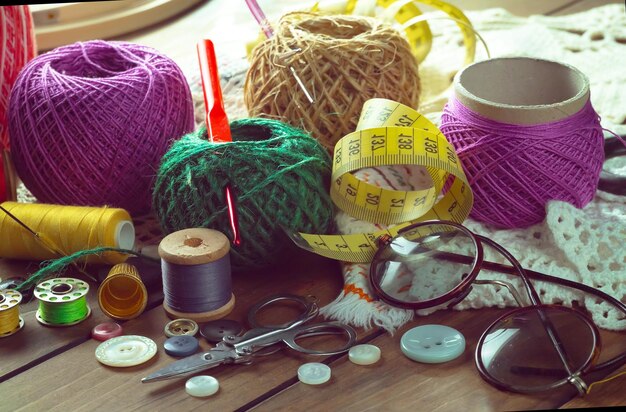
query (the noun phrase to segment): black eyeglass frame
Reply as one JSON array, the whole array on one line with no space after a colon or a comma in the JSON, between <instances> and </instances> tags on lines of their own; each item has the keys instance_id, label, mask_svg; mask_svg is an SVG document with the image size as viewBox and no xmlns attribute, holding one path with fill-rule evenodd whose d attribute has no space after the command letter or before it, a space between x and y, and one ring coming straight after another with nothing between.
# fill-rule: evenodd
<instances>
[{"instance_id":1,"label":"black eyeglass frame","mask_svg":"<svg viewBox=\"0 0 626 412\"><path fill-rule=\"evenodd\" d=\"M587 387L581 376L593 371L616 368L626 363L626 352L600 364L595 364L599 356L601 345L599 330L591 318L579 310L560 305L548 305L542 303L530 279L553 283L561 286L573 288L600 298L613 305L626 315L626 305L615 298L595 288L573 281L548 275L523 268L514 256L506 249L491 239L474 233L459 223L442 220L431 220L416 223L401 229L395 237L383 239L371 263L369 280L371 288L375 296L384 302L397 307L416 310L442 306L452 307L462 301L469 293L481 269L485 269L511 275L519 275L530 299L530 305L514 309L499 317L485 330L478 342L475 354L475 362L482 378L492 385L504 390L523 393L534 393L559 387L567 383L573 384L578 390L580 395L585 395ZM552 334L551 327L542 308L546 310L565 310L582 319L588 324L593 335L594 346L586 363L568 377L556 382L546 389L536 390L506 385L491 376L482 361L480 353L484 341L491 329L502 320L512 314L535 310L542 317L542 321L557 350L559 345ZM475 257L446 253L449 259L472 265L472 269L462 278L459 284L444 294L431 299L418 302L410 302L402 301L386 293L381 284L377 268L387 260L381 258L387 246L399 237L403 237L420 228L428 225L443 225L453 227L471 239L475 248ZM484 260L483 242L494 248L510 262L511 266Z\"/></svg>"}]
</instances>

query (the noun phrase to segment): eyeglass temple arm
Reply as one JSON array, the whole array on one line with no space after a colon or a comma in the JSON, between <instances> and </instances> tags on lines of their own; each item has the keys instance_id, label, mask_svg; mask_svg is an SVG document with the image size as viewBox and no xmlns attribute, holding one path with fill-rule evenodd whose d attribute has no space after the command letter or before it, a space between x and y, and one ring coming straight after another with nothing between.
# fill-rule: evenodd
<instances>
[{"instance_id":1,"label":"eyeglass temple arm","mask_svg":"<svg viewBox=\"0 0 626 412\"><path fill-rule=\"evenodd\" d=\"M614 306L626 315L626 305L619 300L608 294L600 290L578 282L545 274L528 269L524 269L525 274L531 279L536 280L554 283L563 286L569 287L598 297L606 301ZM481 267L488 270L515 275L518 273L515 267L493 262L483 261ZM626 352L614 358L595 366L595 370L618 367L626 363Z\"/></svg>"},{"instance_id":2,"label":"eyeglass temple arm","mask_svg":"<svg viewBox=\"0 0 626 412\"><path fill-rule=\"evenodd\" d=\"M513 267L522 279L531 302L533 306L541 305L541 301L525 270L513 255L506 249L496 242L490 239L480 235L476 235L481 241L491 246L504 256L513 264ZM537 313L554 348L568 374L571 376L573 373L570 368L571 360L568 356L567 352L551 320L547 317L542 309L538 307ZM483 264L481 267L485 267Z\"/></svg>"},{"instance_id":3,"label":"eyeglass temple arm","mask_svg":"<svg viewBox=\"0 0 626 412\"><path fill-rule=\"evenodd\" d=\"M499 280L480 280L476 279L472 282L475 284L482 285L494 285L503 287L507 289L511 294L516 302L518 306L522 307L526 305L525 301L523 300L521 296L516 289L511 283Z\"/></svg>"}]
</instances>

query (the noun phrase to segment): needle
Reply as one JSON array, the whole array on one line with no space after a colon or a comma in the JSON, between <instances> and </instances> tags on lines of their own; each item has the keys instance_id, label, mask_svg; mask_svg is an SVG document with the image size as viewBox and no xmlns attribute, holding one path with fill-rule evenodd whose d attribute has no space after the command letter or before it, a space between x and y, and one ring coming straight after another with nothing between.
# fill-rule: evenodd
<instances>
[{"instance_id":1,"label":"needle","mask_svg":"<svg viewBox=\"0 0 626 412\"><path fill-rule=\"evenodd\" d=\"M220 84L220 80L217 68L217 61L214 48L212 41L208 39L204 39L197 44L197 50L198 54L206 113L205 120L208 136L211 141L215 143L219 143L232 142L232 136L224 106ZM233 243L237 246L241 245L241 240L236 210L236 206L233 193L229 183L225 188L225 195L229 212L229 218L231 227L233 234Z\"/></svg>"},{"instance_id":2,"label":"needle","mask_svg":"<svg viewBox=\"0 0 626 412\"><path fill-rule=\"evenodd\" d=\"M274 34L274 32L269 21L256 1L257 0L246 0L246 4L257 21L261 29L269 40ZM289 69L297 83L304 93L309 102L312 104L316 101L314 99L306 88L303 82L297 74L295 70L292 66L289 66Z\"/></svg>"},{"instance_id":3,"label":"needle","mask_svg":"<svg viewBox=\"0 0 626 412\"><path fill-rule=\"evenodd\" d=\"M47 249L51 252L60 256L65 256L67 255L56 247L53 242L46 240L41 234L36 232L14 215L5 208L0 205L0 209L23 228L30 233ZM71 263L79 272L95 282L98 280L96 279L78 266L75 261Z\"/></svg>"}]
</instances>

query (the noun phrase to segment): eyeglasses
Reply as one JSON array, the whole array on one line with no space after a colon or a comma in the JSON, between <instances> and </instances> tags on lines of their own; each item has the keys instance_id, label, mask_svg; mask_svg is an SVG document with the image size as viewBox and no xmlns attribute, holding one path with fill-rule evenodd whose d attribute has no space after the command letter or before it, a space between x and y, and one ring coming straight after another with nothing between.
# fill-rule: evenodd
<instances>
[{"instance_id":1,"label":"eyeglasses","mask_svg":"<svg viewBox=\"0 0 626 412\"><path fill-rule=\"evenodd\" d=\"M370 270L370 284L377 297L390 305L410 309L423 309L437 307L451 307L462 301L469 293L473 284L493 283L508 289L521 307L514 309L495 320L480 337L475 354L476 365L483 379L500 389L523 393L533 393L553 389L569 383L575 386L581 395L585 394L588 387L582 377L593 371L607 370L626 364L626 352L604 363L597 364L600 351L600 336L598 328L587 315L576 309L564 306L543 304L530 279L550 282L591 294L610 303L626 315L626 305L606 293L580 283L524 269L511 253L493 240L474 233L460 224L446 221L429 221L415 224L403 229L393 238L380 239L381 245L374 257ZM476 279L481 269L520 276L525 289L529 305L509 282L481 280ZM501 255L509 264L502 264L484 260L484 245L489 246L489 252Z\"/></svg>"}]
</instances>

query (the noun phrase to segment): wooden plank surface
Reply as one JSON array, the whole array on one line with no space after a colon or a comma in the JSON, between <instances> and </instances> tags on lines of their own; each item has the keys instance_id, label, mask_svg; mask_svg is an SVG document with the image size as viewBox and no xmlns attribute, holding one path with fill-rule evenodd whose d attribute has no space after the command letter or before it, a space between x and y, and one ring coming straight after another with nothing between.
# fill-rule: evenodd
<instances>
[{"instance_id":1,"label":"wooden plank surface","mask_svg":"<svg viewBox=\"0 0 626 412\"><path fill-rule=\"evenodd\" d=\"M141 384L141 378L174 360L161 349L165 338L163 328L168 319L160 306L125 324L125 334L138 334L152 338L159 345L159 352L156 358L143 365L131 368L119 369L102 366L95 359L94 352L99 342L92 340L85 340L76 346L6 381L2 386L3 407L13 410L115 410L175 405L177 410L189 410L201 405L202 401L188 396L184 390L185 378L170 381ZM234 312L228 317L243 322L249 306L265 296L282 291L304 295L315 295L324 306L337 295L342 286L338 263L305 252L293 254L281 267L270 270L242 273L235 276L233 290L237 301ZM286 350L248 366L225 366L210 372L220 379L221 389L219 396L211 399L211 404L229 410L247 404L293 378L299 365L313 359ZM14 351L20 342L12 339L7 351ZM46 340L42 332L37 341L39 345L46 346ZM361 332L360 337L364 337L375 331ZM209 345L203 342L203 348L208 349ZM36 390L32 383L36 382Z\"/></svg>"},{"instance_id":2,"label":"wooden plank surface","mask_svg":"<svg viewBox=\"0 0 626 412\"><path fill-rule=\"evenodd\" d=\"M517 394L501 391L483 381L475 365L474 356L476 345L483 331L501 314L508 309L483 309L463 311L442 311L423 318L419 318L396 333L393 337L386 334L377 337L370 342L382 350L382 359L379 363L365 367L353 364L344 357L331 364L333 377L331 383L317 387L297 383L256 407L254 411L295 410L334 410L349 411L378 410L393 411L416 410L441 411L528 410L537 409L555 409L576 397L575 388L568 386L549 393L530 395ZM400 349L400 340L403 333L410 328L425 324L442 324L455 328L465 336L467 345L464 355L450 362L436 365L414 362L403 355ZM624 333L603 333L605 343L603 359L624 350ZM592 406L620 404L624 394L608 392L588 405Z\"/></svg>"}]
</instances>

